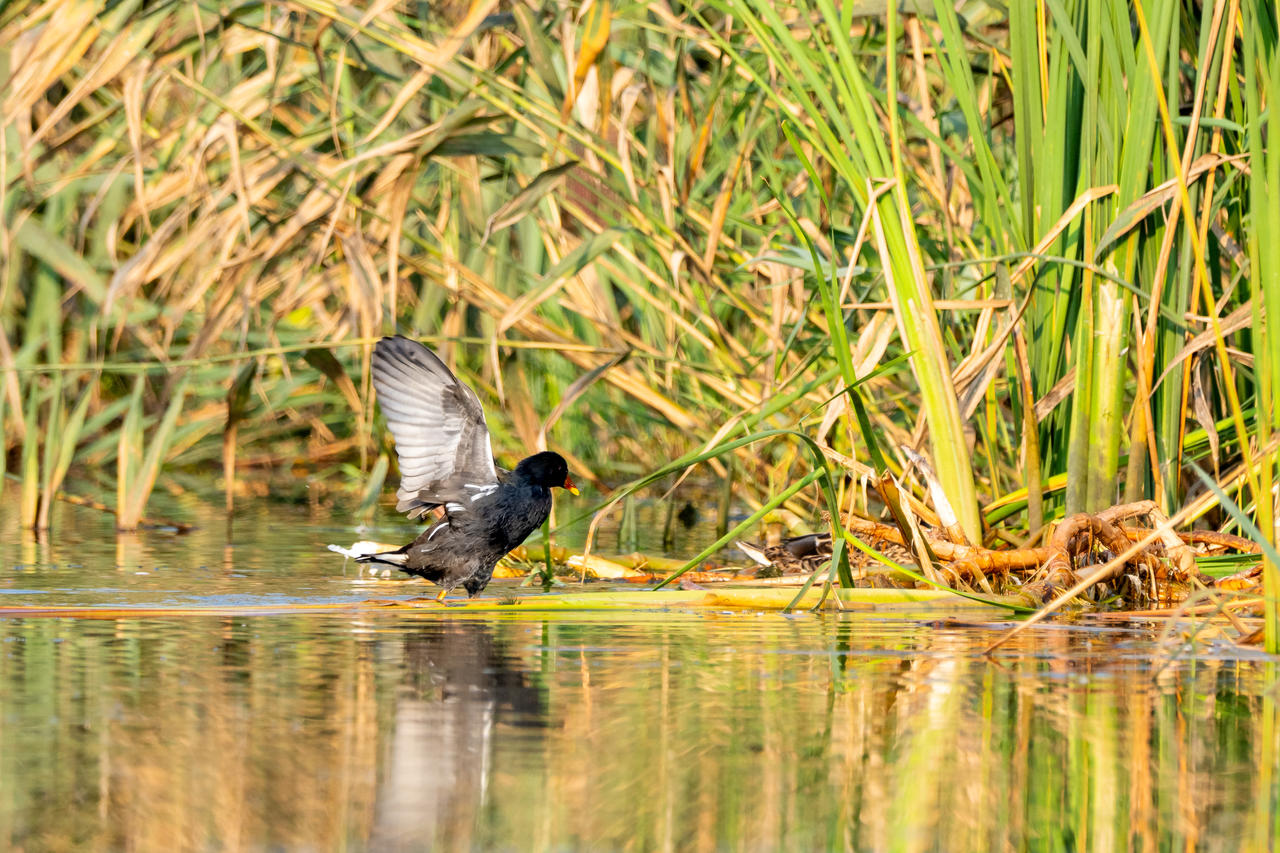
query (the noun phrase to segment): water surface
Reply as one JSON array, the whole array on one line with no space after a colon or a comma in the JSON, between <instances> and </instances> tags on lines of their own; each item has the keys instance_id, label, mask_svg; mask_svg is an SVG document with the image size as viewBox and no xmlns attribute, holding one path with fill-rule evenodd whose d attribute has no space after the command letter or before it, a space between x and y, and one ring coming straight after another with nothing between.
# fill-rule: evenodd
<instances>
[{"instance_id":1,"label":"water surface","mask_svg":"<svg viewBox=\"0 0 1280 853\"><path fill-rule=\"evenodd\" d=\"M287 604L415 597L431 591L417 582L368 581L322 547L368 536L304 508L261 506L245 512L231 533L212 523L187 536L153 533L116 539L106 521L85 510L63 509L56 537L40 545L0 516L5 546L0 606L53 603L115 608L97 618L0 618L0 845L6 849L747 850L983 850L1268 849L1276 811L1276 670L1269 660L1203 636L1194 642L1160 624L1054 624L1030 631L990 658L980 653L1004 626L915 610L821 615L742 612L518 613L500 615L350 608L324 613L287 612ZM194 607L279 603L281 613L153 616L118 609L151 605ZM395 525L377 537L396 541L411 530Z\"/></svg>"}]
</instances>

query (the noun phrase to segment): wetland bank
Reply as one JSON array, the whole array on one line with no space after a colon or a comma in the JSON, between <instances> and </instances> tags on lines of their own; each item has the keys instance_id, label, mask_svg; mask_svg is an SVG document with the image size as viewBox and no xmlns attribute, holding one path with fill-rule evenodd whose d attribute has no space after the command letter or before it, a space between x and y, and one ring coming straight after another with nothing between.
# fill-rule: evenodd
<instances>
[{"instance_id":1,"label":"wetland bank","mask_svg":"<svg viewBox=\"0 0 1280 853\"><path fill-rule=\"evenodd\" d=\"M942 849L1275 849L1280 834L1277 523L1280 348L1266 306L1280 303L1280 156L1270 142L1270 92L1280 90L1280 21L1266 2L832 4L718 0L695 4L387 3L361 10L312 2L191 5L18 0L0 7L0 720L0 842L15 849L127 848ZM370 382L374 342L396 332L427 342L481 401L500 467L541 450L561 455L581 489L472 604L440 606L420 581L363 574L325 546L406 542L420 529L393 516L390 495L402 475ZM751 564L735 540L755 541L769 566Z\"/></svg>"}]
</instances>

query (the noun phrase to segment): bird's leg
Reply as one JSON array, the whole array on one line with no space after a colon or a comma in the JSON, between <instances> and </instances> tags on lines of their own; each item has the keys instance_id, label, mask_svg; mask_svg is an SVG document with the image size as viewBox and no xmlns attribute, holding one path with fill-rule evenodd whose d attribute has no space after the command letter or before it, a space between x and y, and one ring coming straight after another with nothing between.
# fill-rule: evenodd
<instances>
[{"instance_id":1,"label":"bird's leg","mask_svg":"<svg viewBox=\"0 0 1280 853\"><path fill-rule=\"evenodd\" d=\"M445 599L449 592L449 589L442 587L435 599L437 603L442 603L443 605Z\"/></svg>"}]
</instances>

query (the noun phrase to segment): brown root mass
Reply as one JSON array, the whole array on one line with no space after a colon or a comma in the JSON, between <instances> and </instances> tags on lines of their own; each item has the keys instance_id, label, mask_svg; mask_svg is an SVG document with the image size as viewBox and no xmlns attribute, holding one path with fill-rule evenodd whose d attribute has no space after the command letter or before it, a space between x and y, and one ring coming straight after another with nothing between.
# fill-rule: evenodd
<instances>
[{"instance_id":1,"label":"brown root mass","mask_svg":"<svg viewBox=\"0 0 1280 853\"><path fill-rule=\"evenodd\" d=\"M1257 575L1257 568L1217 581L1199 573L1195 563L1196 554L1259 553L1258 545L1246 539L1212 531L1174 532L1154 501L1115 506L1097 513L1078 513L1057 523L1049 533L1044 546L996 549L953 542L940 531L927 531L927 546L936 560L926 574L959 589L1016 596L1029 606L1040 607L1087 579L1082 598L1095 604L1108 603L1129 609L1171 606L1184 600L1197 584L1224 589L1246 589ZM782 572L812 572L831 556L830 534L818 534L786 541L763 551ZM910 569L912 550L896 525L847 516L842 524L853 537ZM857 586L914 586L919 581L851 547L850 560ZM1146 526L1125 523L1145 519Z\"/></svg>"}]
</instances>

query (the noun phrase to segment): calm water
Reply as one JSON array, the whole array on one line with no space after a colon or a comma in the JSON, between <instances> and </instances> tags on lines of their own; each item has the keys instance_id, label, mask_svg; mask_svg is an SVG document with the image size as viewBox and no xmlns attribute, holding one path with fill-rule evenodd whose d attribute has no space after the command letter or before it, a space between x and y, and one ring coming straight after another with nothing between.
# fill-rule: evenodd
<instances>
[{"instance_id":1,"label":"calm water","mask_svg":"<svg viewBox=\"0 0 1280 853\"><path fill-rule=\"evenodd\" d=\"M231 536L216 522L184 537L158 533L116 539L106 520L87 510L62 508L54 543L36 544L0 514L0 606L58 604L117 608L93 618L0 617L0 847L15 850L129 849L624 850L1268 850L1276 816L1277 673L1273 663L1204 638L1192 646L1156 625L1050 624L989 658L980 653L1002 626L960 624L917 611L795 616L741 612L475 616L458 612L356 609L304 614L147 616L119 612L121 607L353 602L429 594L418 582L367 581L322 546L365 536L305 508L261 507L245 512ZM392 526L376 537L397 542L409 528Z\"/></svg>"}]
</instances>

